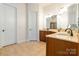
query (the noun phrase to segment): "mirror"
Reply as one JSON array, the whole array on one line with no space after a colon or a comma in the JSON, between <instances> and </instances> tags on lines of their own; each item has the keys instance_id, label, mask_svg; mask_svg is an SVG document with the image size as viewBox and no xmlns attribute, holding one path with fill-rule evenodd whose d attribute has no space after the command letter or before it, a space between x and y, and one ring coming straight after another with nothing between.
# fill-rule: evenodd
<instances>
[{"instance_id":1,"label":"mirror","mask_svg":"<svg viewBox=\"0 0 79 59\"><path fill-rule=\"evenodd\" d=\"M67 25L76 25L71 27L78 29L79 27L79 4L71 4L71 5L63 7L64 8L60 8L60 10L58 10L57 14L50 16L52 17L47 17L46 20L46 27L50 29L59 29L60 28L65 29L69 26Z\"/></svg>"},{"instance_id":2,"label":"mirror","mask_svg":"<svg viewBox=\"0 0 79 59\"><path fill-rule=\"evenodd\" d=\"M57 29L57 15L53 15L53 16L47 18L46 20L46 24L47 28L53 29Z\"/></svg>"}]
</instances>

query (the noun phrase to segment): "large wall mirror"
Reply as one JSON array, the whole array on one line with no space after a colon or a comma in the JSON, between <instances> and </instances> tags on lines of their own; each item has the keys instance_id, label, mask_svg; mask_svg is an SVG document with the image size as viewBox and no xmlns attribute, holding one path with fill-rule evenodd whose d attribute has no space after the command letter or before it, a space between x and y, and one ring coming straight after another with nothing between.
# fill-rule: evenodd
<instances>
[{"instance_id":1,"label":"large wall mirror","mask_svg":"<svg viewBox=\"0 0 79 59\"><path fill-rule=\"evenodd\" d=\"M47 17L46 20L46 27L52 29L57 29L61 28L65 29L70 26L74 29L76 28L79 32L79 4L71 4L67 6L66 6L59 10L57 14L55 15L50 16L52 17Z\"/></svg>"}]
</instances>

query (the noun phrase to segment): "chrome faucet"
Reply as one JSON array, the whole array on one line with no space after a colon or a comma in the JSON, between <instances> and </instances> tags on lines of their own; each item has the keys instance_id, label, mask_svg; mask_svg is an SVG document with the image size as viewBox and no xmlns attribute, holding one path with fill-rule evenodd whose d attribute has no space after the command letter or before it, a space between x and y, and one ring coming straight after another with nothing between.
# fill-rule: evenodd
<instances>
[{"instance_id":1,"label":"chrome faucet","mask_svg":"<svg viewBox=\"0 0 79 59\"><path fill-rule=\"evenodd\" d=\"M70 36L73 36L73 33L71 29L69 28L68 27L65 31L65 32L68 31L66 32L70 34Z\"/></svg>"}]
</instances>

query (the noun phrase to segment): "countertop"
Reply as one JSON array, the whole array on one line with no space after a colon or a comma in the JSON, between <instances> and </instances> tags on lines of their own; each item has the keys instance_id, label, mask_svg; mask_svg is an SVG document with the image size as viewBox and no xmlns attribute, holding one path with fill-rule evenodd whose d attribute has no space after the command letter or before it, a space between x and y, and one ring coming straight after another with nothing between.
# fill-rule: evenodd
<instances>
[{"instance_id":1,"label":"countertop","mask_svg":"<svg viewBox=\"0 0 79 59\"><path fill-rule=\"evenodd\" d=\"M39 30L42 31L49 31L54 32L58 32L58 30L56 29L48 29L50 30L44 29Z\"/></svg>"},{"instance_id":2,"label":"countertop","mask_svg":"<svg viewBox=\"0 0 79 59\"><path fill-rule=\"evenodd\" d=\"M78 39L79 36L71 36L67 35L66 34L66 32L56 32L58 33L47 35L45 36L47 37L54 38L67 41L78 43L79 43L79 37ZM65 34L66 35L60 35L58 34L60 34Z\"/></svg>"}]
</instances>

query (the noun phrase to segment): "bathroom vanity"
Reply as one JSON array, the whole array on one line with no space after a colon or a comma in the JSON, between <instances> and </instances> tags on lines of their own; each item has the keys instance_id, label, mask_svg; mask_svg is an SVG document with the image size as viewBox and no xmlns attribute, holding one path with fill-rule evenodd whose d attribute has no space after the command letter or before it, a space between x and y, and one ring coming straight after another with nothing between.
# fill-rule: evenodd
<instances>
[{"instance_id":1,"label":"bathroom vanity","mask_svg":"<svg viewBox=\"0 0 79 59\"><path fill-rule=\"evenodd\" d=\"M62 32L57 32L59 33L51 34L46 36L47 41L45 42L47 42L46 45L46 55L49 56L78 56L79 54L79 41L77 36L70 36L66 34L68 33Z\"/></svg>"},{"instance_id":2,"label":"bathroom vanity","mask_svg":"<svg viewBox=\"0 0 79 59\"><path fill-rule=\"evenodd\" d=\"M48 29L50 30L42 29L44 30L40 30L39 33L39 37L40 41L46 42L46 35L53 34L57 32L57 29Z\"/></svg>"}]
</instances>

